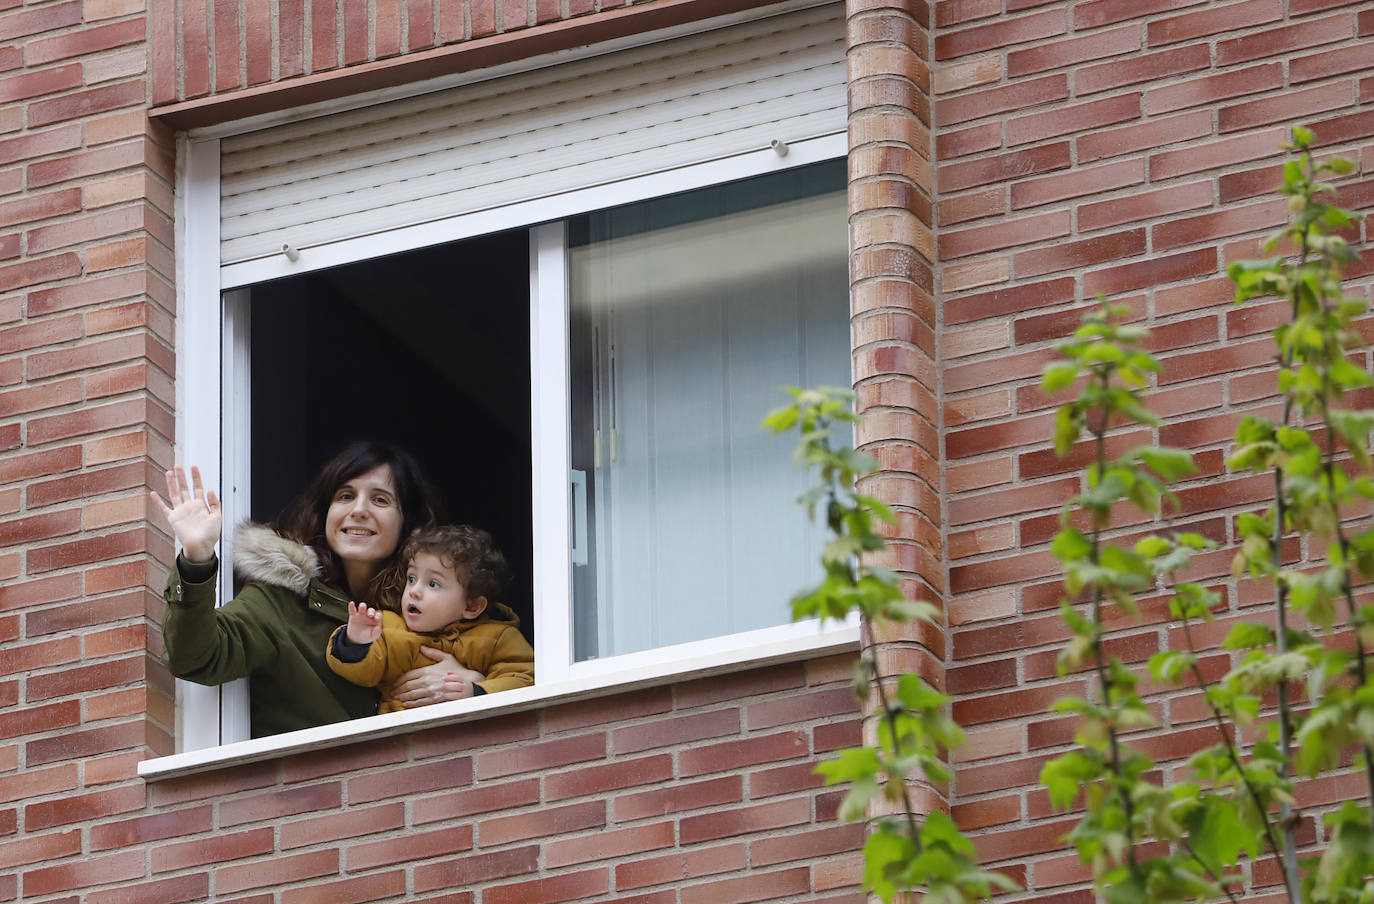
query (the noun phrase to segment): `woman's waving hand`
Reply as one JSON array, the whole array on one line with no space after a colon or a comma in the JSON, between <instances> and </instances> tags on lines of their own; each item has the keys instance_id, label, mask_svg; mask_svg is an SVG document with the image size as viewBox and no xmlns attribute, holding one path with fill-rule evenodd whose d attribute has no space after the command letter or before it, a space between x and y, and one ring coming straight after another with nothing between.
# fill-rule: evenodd
<instances>
[{"instance_id":1,"label":"woman's waving hand","mask_svg":"<svg viewBox=\"0 0 1374 904\"><path fill-rule=\"evenodd\" d=\"M188 560L202 563L213 558L215 545L220 538L222 526L222 510L214 490L205 491L198 467L191 467L191 482L189 486L184 468L179 465L166 473L168 499L165 503L156 492L150 491L150 496L167 519Z\"/></svg>"}]
</instances>

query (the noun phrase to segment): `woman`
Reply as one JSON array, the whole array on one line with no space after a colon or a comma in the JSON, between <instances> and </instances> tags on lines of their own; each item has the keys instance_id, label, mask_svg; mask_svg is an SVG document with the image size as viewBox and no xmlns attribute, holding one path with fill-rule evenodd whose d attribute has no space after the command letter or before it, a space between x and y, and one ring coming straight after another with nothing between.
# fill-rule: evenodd
<instances>
[{"instance_id":1,"label":"woman","mask_svg":"<svg viewBox=\"0 0 1374 904\"><path fill-rule=\"evenodd\" d=\"M273 526L244 525L235 537L235 569L247 583L231 602L215 609L215 548L223 525L220 504L213 491L205 492L198 469L192 468L189 488L183 467L167 472L168 501L149 493L170 524L182 548L167 583L163 629L166 659L174 676L212 686L238 678L249 677L252 736L258 737L376 714L377 691L353 685L335 674L324 661L329 635L346 620L349 600L393 605L404 579L404 563L398 561L400 546L412 530L435 521L434 504L416 463L407 453L386 444L354 442L326 463L308 487L284 509ZM412 706L470 695L472 682L484 677L436 654L436 665L408 673L396 687L394 696Z\"/></svg>"}]
</instances>

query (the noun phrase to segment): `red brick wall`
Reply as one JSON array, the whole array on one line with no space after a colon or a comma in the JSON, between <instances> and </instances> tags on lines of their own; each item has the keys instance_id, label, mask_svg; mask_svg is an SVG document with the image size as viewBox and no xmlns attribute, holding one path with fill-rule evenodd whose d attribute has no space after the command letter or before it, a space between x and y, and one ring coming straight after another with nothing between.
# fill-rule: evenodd
<instances>
[{"instance_id":1,"label":"red brick wall","mask_svg":"<svg viewBox=\"0 0 1374 904\"><path fill-rule=\"evenodd\" d=\"M141 0L64 0L41 4L0 3L0 383L0 901L20 896L24 870L45 863L81 863L84 841L73 823L144 807L147 790L134 771L150 751L171 752L171 684L149 653L157 651L158 586L172 547L146 520L145 494L158 469L170 462L173 433L172 144L170 134L147 122L146 24Z\"/></svg>"},{"instance_id":2,"label":"red brick wall","mask_svg":"<svg viewBox=\"0 0 1374 904\"><path fill-rule=\"evenodd\" d=\"M173 751L172 683L159 663L160 587L173 549L162 525L149 522L146 497L174 456L173 150L171 133L148 120L151 94L173 60L150 43L171 20L133 0L77 0L0 10L0 297L0 891L0 901L123 902L376 900L384 897L480 904L517 900L751 901L772 894L836 904L857 901L859 832L834 824L839 792L821 790L810 769L819 756L860 737L847 660L822 659L517 715L176 780L145 783L135 774L138 761Z\"/></svg>"},{"instance_id":3,"label":"red brick wall","mask_svg":"<svg viewBox=\"0 0 1374 904\"><path fill-rule=\"evenodd\" d=\"M934 148L931 108L931 10L924 0L848 0L847 9L850 282L855 386L863 419L855 433L860 448L878 460L882 469L860 488L893 504L898 522L884 527L890 545L887 566L899 574L906 596L943 604L946 592L940 487L939 390L934 218ZM878 645L874 657L883 675L917 671L935 688L945 689L946 631L931 624L916 623L894 630L890 625L866 641ZM922 782L913 804L921 812L949 807L942 790Z\"/></svg>"},{"instance_id":4,"label":"red brick wall","mask_svg":"<svg viewBox=\"0 0 1374 904\"><path fill-rule=\"evenodd\" d=\"M523 901L856 901L858 833L832 823L837 794L816 788L811 761L859 736L841 660L827 659L416 733L401 738L145 785L134 776L137 760L171 750L171 684L158 664L158 589L172 546L147 520L145 493L171 459L174 363L170 135L146 119L148 105L218 93L230 98L319 72L496 31L535 34L594 10L590 4L471 7L455 19L447 0L353 4L250 0L243 5L132 0L62 0L24 7L0 0L0 706L0 898L102 904L206 899L271 904L312 900ZM1052 344L1097 290L1134 305L1166 361L1155 403L1167 425L1120 438L1192 446L1207 474L1184 489L1185 523L1225 540L1234 513L1259 499L1259 482L1222 474L1223 446L1239 414L1270 405L1265 308L1232 309L1223 266L1250 253L1283 213L1266 195L1284 126L1302 120L1362 166L1342 189L1350 205L1374 206L1374 11L1341 0L942 0L849 0L852 290L860 395L873 414L862 437L887 470L875 483L900 511L894 560L912 590L947 602L951 628L894 639L885 657L946 684L972 734L953 786L952 809L990 860L1024 876L1034 900L1087 900L1082 869L1054 843L1061 822L1034 783L1042 761L1069 741L1068 722L1042 714L1052 697L1081 682L1053 679L1058 589L1046 544L1075 477L1049 453L1049 408L1034 385ZM1164 726L1146 743L1168 770L1206 738L1196 694L1151 694ZM1158 604L1147 603L1145 623L1122 632L1122 654L1137 662L1171 637ZM1228 577L1229 554L1212 555L1197 570L1238 612L1260 598ZM1319 808L1351 792L1337 779L1303 789L1304 802ZM1356 274L1358 291L1369 292L1371 264Z\"/></svg>"},{"instance_id":5,"label":"red brick wall","mask_svg":"<svg viewBox=\"0 0 1374 904\"><path fill-rule=\"evenodd\" d=\"M206 0L151 0L154 13L151 39L154 58L164 62L151 74L154 104L205 96L384 59L441 46L625 6L624 0L342 0L277 0L251 0L229 3Z\"/></svg>"},{"instance_id":6,"label":"red brick wall","mask_svg":"<svg viewBox=\"0 0 1374 904\"><path fill-rule=\"evenodd\" d=\"M1224 269L1230 261L1258 256L1258 243L1284 221L1287 206L1272 196L1286 127L1298 122L1313 127L1326 150L1352 157L1362 166L1341 188L1346 204L1368 209L1374 202L1374 16L1367 3L1338 0L1100 0L1002 3L952 0L936 6L937 201L947 534L952 644L947 676L956 715L971 731L956 782L957 813L990 862L1025 864L1030 899L1088 901L1082 868L1054 842L1064 823L1035 783L1042 763L1072 740L1071 720L1043 714L1053 697L1084 686L1084 679L1055 680L1054 658L1067 634L1055 610L1061 591L1047 543L1057 529L1058 505L1079 486L1074 464L1056 461L1050 447L1052 412L1038 389L1038 373L1097 292L1130 306L1154 332L1151 348L1164 362L1150 406L1167 419L1163 428L1126 430L1113 443L1118 449L1155 440L1193 450L1204 473L1184 486L1180 523L1222 542L1233 539L1235 513L1257 506L1270 489L1267 480L1225 473L1226 442L1243 413L1273 408L1274 378L1268 332L1279 312L1270 304L1235 309ZM1172 774L1183 756L1213 741L1197 693L1148 690L1162 725L1138 742ZM1138 665L1163 644L1177 641L1161 600L1151 600L1140 622L1120 631L1117 654ZM1193 576L1225 591L1228 615L1264 601L1254 585L1229 577L1231 551L1200 556ZM1347 793L1337 781L1303 791L1304 803L1321 806ZM1368 296L1374 254L1352 273L1351 291ZM1227 654L1205 656L1205 668L1224 671ZM1260 885L1276 882L1273 872L1261 870Z\"/></svg>"},{"instance_id":7,"label":"red brick wall","mask_svg":"<svg viewBox=\"0 0 1374 904\"><path fill-rule=\"evenodd\" d=\"M230 95L237 103L221 107L230 119L382 87L387 87L597 42L769 4L770 0L670 0L633 4L625 0L341 0L242 0L238 3L209 0L150 0L151 89L153 105L172 108L180 129L220 121L203 116L204 101Z\"/></svg>"},{"instance_id":8,"label":"red brick wall","mask_svg":"<svg viewBox=\"0 0 1374 904\"><path fill-rule=\"evenodd\" d=\"M24 824L17 841L0 841L0 865L20 878L23 900L84 892L86 904L151 904L197 900L292 904L405 900L450 904L539 904L575 900L733 904L775 897L829 904L857 904L862 828L835 824L840 791L822 789L811 771L818 754L858 742L859 724L849 683L852 657L832 657L461 724L185 777L72 798L31 791L12 811Z\"/></svg>"}]
</instances>

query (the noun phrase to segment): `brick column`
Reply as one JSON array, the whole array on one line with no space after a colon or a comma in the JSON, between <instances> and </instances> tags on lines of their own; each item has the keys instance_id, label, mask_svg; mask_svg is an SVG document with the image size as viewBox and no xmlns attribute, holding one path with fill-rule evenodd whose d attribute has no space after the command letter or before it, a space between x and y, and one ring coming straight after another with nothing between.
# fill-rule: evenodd
<instances>
[{"instance_id":1,"label":"brick column","mask_svg":"<svg viewBox=\"0 0 1374 904\"><path fill-rule=\"evenodd\" d=\"M937 311L933 295L934 236L932 231L933 145L931 129L930 9L924 0L847 0L847 22L849 114L849 215L851 250L851 294L855 355L855 380L864 419L857 436L861 447L879 460L882 471L868 481L867 490L895 506L900 523L890 530L892 567L900 573L908 596L942 604L946 588L941 531L940 417L938 402ZM944 688L945 633L930 625L911 625L897 635L865 639L879 644L878 660L885 673L917 671L936 688ZM943 807L947 804L932 788L917 794L918 808Z\"/></svg>"},{"instance_id":2,"label":"brick column","mask_svg":"<svg viewBox=\"0 0 1374 904\"><path fill-rule=\"evenodd\" d=\"M147 519L147 493L171 458L174 319L172 210L174 172L171 136L147 120L147 23L141 1L52 3L0 13L6 43L0 89L7 102L0 117L0 646L0 848L0 900L35 898L145 874L142 851L112 853L86 838L81 823L144 808L145 784L135 776L139 759L172 751L173 688L158 660L159 588L172 547Z\"/></svg>"}]
</instances>

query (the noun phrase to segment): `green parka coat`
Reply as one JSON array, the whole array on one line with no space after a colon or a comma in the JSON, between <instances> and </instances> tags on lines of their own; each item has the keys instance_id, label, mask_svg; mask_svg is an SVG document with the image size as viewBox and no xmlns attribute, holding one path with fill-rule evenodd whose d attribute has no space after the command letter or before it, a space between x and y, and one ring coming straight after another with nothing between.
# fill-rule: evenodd
<instances>
[{"instance_id":1,"label":"green parka coat","mask_svg":"<svg viewBox=\"0 0 1374 904\"><path fill-rule=\"evenodd\" d=\"M254 738L376 714L378 692L352 684L329 669L325 656L331 633L347 621L348 594L319 581L320 568L315 552L258 525L244 525L235 533L235 570L247 583L229 604L215 609L216 579L213 573L198 582L189 579L197 567L179 557L167 580L163 629L166 662L174 676L212 687L244 676L249 679L251 732Z\"/></svg>"}]
</instances>

